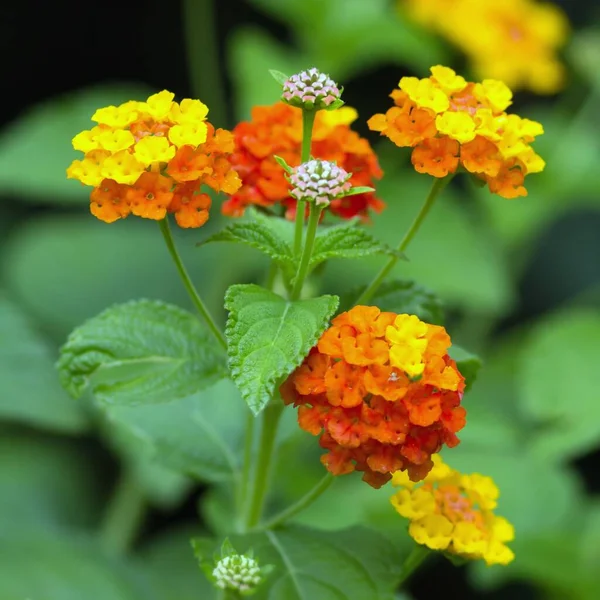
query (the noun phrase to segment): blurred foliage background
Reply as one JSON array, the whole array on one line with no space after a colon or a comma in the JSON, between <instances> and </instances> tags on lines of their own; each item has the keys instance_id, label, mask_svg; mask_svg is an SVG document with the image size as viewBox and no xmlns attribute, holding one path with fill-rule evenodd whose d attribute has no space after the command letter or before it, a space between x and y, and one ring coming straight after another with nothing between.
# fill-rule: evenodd
<instances>
[{"instance_id":1,"label":"blurred foliage background","mask_svg":"<svg viewBox=\"0 0 600 600\"><path fill-rule=\"evenodd\" d=\"M468 74L468 61L447 42L407 19L388 0L218 0L166 4L157 0L43 3L24 0L3 5L4 91L0 151L0 600L138 599L183 600L211 597L189 549L189 536L206 528L219 532L227 518L227 495L218 487L207 489L215 463L207 431L215 426L235 449L242 425L220 409L214 398L236 393L227 383L206 398L204 420L189 422L185 404L98 413L91 402L73 402L60 387L54 367L58 349L73 328L113 303L141 297L160 299L191 308L154 223L132 219L109 226L89 216L87 190L64 177L72 157L70 138L88 125L93 109L168 88L181 98L200 93L215 124L228 127L247 117L252 105L276 101L278 90L267 69L289 72L315 65L345 85L345 102L360 111L356 128L376 145L386 175L378 188L388 208L373 220L373 233L394 244L415 214L429 186L428 179L413 172L406 153L367 132L366 119L388 108L388 95L403 75L426 76L429 66L440 62ZM501 490L499 512L516 524L515 561L508 568L455 567L440 559L410 583L410 594L417 600L443 593L462 598L596 599L600 588L600 402L595 369L600 358L600 116L600 8L583 0L562 0L573 29L562 57L569 71L565 90L549 98L518 92L512 110L543 123L546 131L535 147L548 163L544 173L528 178L529 196L509 202L460 180L444 193L395 275L425 284L445 301L447 327L456 342L483 357L484 366L465 400L469 415L460 446L446 455L452 467L493 475ZM223 321L222 296L229 283L262 281L264 259L221 243L197 249L195 243L224 225L216 204L205 229L176 232L182 255L212 308ZM404 525L388 504L389 490L374 491L350 476L341 480L299 520L326 529L367 522L405 545ZM296 430L290 414L278 449L276 500L284 505L322 476L313 439ZM129 541L104 528L108 500L124 473L134 473L137 484L130 510L131 536L139 523L139 534ZM322 290L339 292L366 281L382 259L362 260L351 271L330 263L319 285Z\"/></svg>"}]
</instances>

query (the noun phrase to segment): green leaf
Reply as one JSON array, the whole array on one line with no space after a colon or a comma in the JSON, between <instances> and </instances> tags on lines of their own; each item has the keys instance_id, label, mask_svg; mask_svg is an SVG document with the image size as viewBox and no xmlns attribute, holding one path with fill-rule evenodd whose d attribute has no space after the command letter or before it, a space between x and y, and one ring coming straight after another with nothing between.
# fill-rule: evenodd
<instances>
[{"instance_id":1,"label":"green leaf","mask_svg":"<svg viewBox=\"0 0 600 600\"><path fill-rule=\"evenodd\" d=\"M391 280L381 284L369 304L378 306L383 311L395 312L399 314L414 314L424 321L433 324L442 324L444 319L442 300L430 290L412 281L402 280ZM353 306L354 302L367 287L362 286L342 295L341 305L346 310Z\"/></svg>"},{"instance_id":2,"label":"green leaf","mask_svg":"<svg viewBox=\"0 0 600 600\"><path fill-rule=\"evenodd\" d=\"M344 197L366 193L370 193L375 191L375 188L374 188L367 186L358 186L350 189L344 196Z\"/></svg>"},{"instance_id":3,"label":"green leaf","mask_svg":"<svg viewBox=\"0 0 600 600\"><path fill-rule=\"evenodd\" d=\"M362 228L357 227L357 222L352 222L321 229L318 231L310 264L313 268L319 264L332 258L356 259L376 254L403 257L403 255L377 240Z\"/></svg>"},{"instance_id":4,"label":"green leaf","mask_svg":"<svg viewBox=\"0 0 600 600\"><path fill-rule=\"evenodd\" d=\"M453 343L449 350L450 357L456 361L460 373L465 377L466 383L466 390L469 390L475 380L482 365L480 357L467 351L461 347L454 344Z\"/></svg>"},{"instance_id":5,"label":"green leaf","mask_svg":"<svg viewBox=\"0 0 600 600\"><path fill-rule=\"evenodd\" d=\"M572 459L594 449L600 442L600 405L593 391L596 387L596 373L600 335L600 316L595 312L583 310L556 314L540 322L532 331L523 346L517 374L517 383L522 393L522 406L528 415L538 420L539 426L535 431L530 450L545 459L556 460Z\"/></svg>"},{"instance_id":6,"label":"green leaf","mask_svg":"<svg viewBox=\"0 0 600 600\"><path fill-rule=\"evenodd\" d=\"M175 399L182 398L210 385L226 375L224 357L209 333L194 316L177 307L156 301L141 300L111 307L75 330L62 348L58 368L63 385L76 399L89 387L100 401L117 404L148 404L170 402Z\"/></svg>"},{"instance_id":7,"label":"green leaf","mask_svg":"<svg viewBox=\"0 0 600 600\"><path fill-rule=\"evenodd\" d=\"M338 300L337 296L325 296L307 300L289 301L257 285L234 285L228 289L225 299L225 306L230 312L227 324L226 333L231 374L244 399L255 414L259 413L268 403L279 380L289 374L299 365L325 329L331 316L337 308Z\"/></svg>"},{"instance_id":8,"label":"green leaf","mask_svg":"<svg viewBox=\"0 0 600 600\"><path fill-rule=\"evenodd\" d=\"M114 443L125 450L127 456L164 466L175 471L207 481L216 482L232 480L237 475L243 442L245 418L248 409L242 401L232 380L224 379L212 387L191 396L166 404L127 406L103 405L101 409L105 419L105 430Z\"/></svg>"},{"instance_id":9,"label":"green leaf","mask_svg":"<svg viewBox=\"0 0 600 600\"><path fill-rule=\"evenodd\" d=\"M46 340L33 328L31 323L21 309L0 291L0 418L65 433L79 433L87 428L88 420L83 406L75 404L61 387L54 366L55 359Z\"/></svg>"},{"instance_id":10,"label":"green leaf","mask_svg":"<svg viewBox=\"0 0 600 600\"><path fill-rule=\"evenodd\" d=\"M55 98L34 107L3 130L0 140L0 191L6 194L12 194L24 199L50 203L75 202L87 208L90 188L66 178L66 169L74 158L81 158L82 154L72 149L71 139L82 130L91 128L94 124L90 119L97 108L132 100L144 100L149 93L147 88L131 84L116 86L100 86L79 91Z\"/></svg>"},{"instance_id":11,"label":"green leaf","mask_svg":"<svg viewBox=\"0 0 600 600\"><path fill-rule=\"evenodd\" d=\"M275 160L288 174L292 172L293 169L287 163L282 157L276 155L272 155Z\"/></svg>"},{"instance_id":12,"label":"green leaf","mask_svg":"<svg viewBox=\"0 0 600 600\"><path fill-rule=\"evenodd\" d=\"M256 249L273 259L277 264L283 268L293 267L294 261L291 249L286 241L282 240L269 226L263 223L255 222L243 222L239 223L235 223L209 237L198 245L202 245L214 242L227 242L240 243Z\"/></svg>"},{"instance_id":13,"label":"green leaf","mask_svg":"<svg viewBox=\"0 0 600 600\"><path fill-rule=\"evenodd\" d=\"M289 78L290 77L281 72L276 70L270 69L269 68L269 72L271 75L279 84L284 85Z\"/></svg>"},{"instance_id":14,"label":"green leaf","mask_svg":"<svg viewBox=\"0 0 600 600\"><path fill-rule=\"evenodd\" d=\"M271 564L275 567L265 583L259 587L256 596L257 600L304 600L311 598L330 600L350 599L355 600L392 600L394 590L400 577L403 556L382 536L363 527L334 532L322 532L299 527L287 527L281 529L243 536L232 536L231 541L238 552L245 554L251 547L260 564Z\"/></svg>"}]
</instances>

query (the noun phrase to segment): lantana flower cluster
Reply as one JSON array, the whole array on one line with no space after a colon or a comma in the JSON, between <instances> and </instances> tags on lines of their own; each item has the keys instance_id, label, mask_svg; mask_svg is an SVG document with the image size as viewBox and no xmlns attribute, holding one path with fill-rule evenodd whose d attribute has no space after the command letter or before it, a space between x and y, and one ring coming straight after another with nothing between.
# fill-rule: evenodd
<instances>
[{"instance_id":1,"label":"lantana flower cluster","mask_svg":"<svg viewBox=\"0 0 600 600\"><path fill-rule=\"evenodd\" d=\"M440 456L434 455L434 467L420 484L413 483L403 471L393 474L392 485L402 488L391 498L391 503L400 515L410 520L409 533L417 542L434 550L443 551L471 560L483 559L488 565L498 564L505 565L513 560L514 554L505 543L514 539L514 528L507 520L494 514L499 494L498 488L491 478L477 473L466 475L452 469L444 463Z\"/></svg>"},{"instance_id":2,"label":"lantana flower cluster","mask_svg":"<svg viewBox=\"0 0 600 600\"><path fill-rule=\"evenodd\" d=\"M566 16L555 3L532 0L509 0L493 1L471 0L400 0L400 6L407 9L408 15L420 23L438 32L462 50L470 58L476 73L480 76L502 80L513 89L526 88L541 94L553 94L564 87L565 69L557 53L567 41L569 26Z\"/></svg>"},{"instance_id":3,"label":"lantana flower cluster","mask_svg":"<svg viewBox=\"0 0 600 600\"><path fill-rule=\"evenodd\" d=\"M209 109L199 100L185 99L178 103L173 100L174 94L165 90L149 97L146 102L130 101L118 106L110 106L98 109L91 118L98 124L90 130L83 131L73 138L73 148L86 154L83 159L73 161L67 171L67 176L94 188L91 194L91 211L98 219L110 223L132 214L146 219L161 220L169 213L173 213L178 224L185 228L202 226L208 220L211 198L200 190L204 184L218 192L233 193L242 185L236 172L231 166L228 157L234 149L232 133L215 128L205 120Z\"/></svg>"},{"instance_id":4,"label":"lantana flower cluster","mask_svg":"<svg viewBox=\"0 0 600 600\"><path fill-rule=\"evenodd\" d=\"M335 476L362 470L364 480L376 489L388 481L396 471L406 471L411 480L418 481L424 478L433 466L431 455L439 451L443 444L452 447L459 443L456 433L465 425L466 411L460 405L464 389L464 379L447 352L452 341L443 327L425 323L413 315L382 312L376 307L358 306L338 315L302 364L280 388L285 403L297 405L299 426L313 435L320 435L320 445L329 452L320 458L326 467Z\"/></svg>"},{"instance_id":5,"label":"lantana flower cluster","mask_svg":"<svg viewBox=\"0 0 600 600\"><path fill-rule=\"evenodd\" d=\"M432 67L430 78L402 77L398 88L391 95L395 105L384 114L376 114L368 122L369 127L387 137L398 146L413 148L411 159L413 165L418 172L441 178L456 172L459 166L486 182L491 192L506 198L512 198L528 195L523 183L526 175L542 171L546 164L530 145L544 131L541 123L504 112L512 102L512 91L501 81L488 79L480 83L470 83L449 68L439 65Z\"/></svg>"},{"instance_id":6,"label":"lantana flower cluster","mask_svg":"<svg viewBox=\"0 0 600 600\"><path fill-rule=\"evenodd\" d=\"M302 127L302 109L280 102L268 106L261 106L253 108L250 121L241 122L234 128L235 148L231 160L242 181L242 187L223 204L222 210L225 215L235 217L243 215L246 208L252 205L270 208L282 206L288 219L295 218L296 200L290 194L291 188L284 171L273 156L279 156L291 167L297 167L301 161ZM321 110L316 113L313 131L311 154L319 159L335 162L339 167L352 174L350 181L353 187L365 186L374 187L374 181L383 175L376 156L367 140L361 137L349 127L357 117L356 111L348 106L331 111ZM367 218L370 210L378 212L385 206L372 192L340 198L332 201L328 209L335 215L347 220L356 216Z\"/></svg>"}]
</instances>

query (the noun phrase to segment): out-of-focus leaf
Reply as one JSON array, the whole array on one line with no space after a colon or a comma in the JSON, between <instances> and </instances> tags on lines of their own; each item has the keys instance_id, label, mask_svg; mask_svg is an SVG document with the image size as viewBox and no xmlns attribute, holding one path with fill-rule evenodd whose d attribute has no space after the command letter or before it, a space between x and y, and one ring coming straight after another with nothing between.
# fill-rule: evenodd
<instances>
[{"instance_id":1,"label":"out-of-focus leaf","mask_svg":"<svg viewBox=\"0 0 600 600\"><path fill-rule=\"evenodd\" d=\"M91 121L91 117L97 108L132 100L143 100L152 92L141 86L129 84L120 86L105 86L87 89L54 98L29 110L0 133L0 191L38 202L58 203L67 202L81 203L82 208L86 207L90 189L73 180L66 180L66 169L74 158L80 158L83 154L72 149L71 140L81 130L91 128L95 123Z\"/></svg>"},{"instance_id":2,"label":"out-of-focus leaf","mask_svg":"<svg viewBox=\"0 0 600 600\"><path fill-rule=\"evenodd\" d=\"M81 446L73 441L53 437L12 433L2 430L0 438L0 532L14 530L17 535L25 527L54 530L60 527L89 527L98 518L102 502L100 483L95 473L93 459L82 452ZM0 577L0 592L2 589L2 577ZM0 561L4 574L4 562Z\"/></svg>"},{"instance_id":3,"label":"out-of-focus leaf","mask_svg":"<svg viewBox=\"0 0 600 600\"><path fill-rule=\"evenodd\" d=\"M457 345L453 344L449 350L449 354L452 359L456 361L460 373L465 377L466 383L466 390L469 390L475 380L482 365L481 359L476 355L469 352Z\"/></svg>"},{"instance_id":4,"label":"out-of-focus leaf","mask_svg":"<svg viewBox=\"0 0 600 600\"><path fill-rule=\"evenodd\" d=\"M163 405L125 406L104 406L108 432L113 428L118 428L117 435L121 436L120 443L130 444L130 451L181 473L209 481L224 481L237 476L239 455L241 451L246 410L233 383L229 380L223 380L212 387L192 396Z\"/></svg>"},{"instance_id":5,"label":"out-of-focus leaf","mask_svg":"<svg viewBox=\"0 0 600 600\"><path fill-rule=\"evenodd\" d=\"M55 358L42 335L35 331L26 315L7 296L0 292L0 418L28 424L37 427L68 433L80 432L86 429L88 421L83 405L76 404L60 386L54 366Z\"/></svg>"},{"instance_id":6,"label":"out-of-focus leaf","mask_svg":"<svg viewBox=\"0 0 600 600\"><path fill-rule=\"evenodd\" d=\"M129 405L163 403L186 397L212 384L226 375L225 355L217 345L208 329L193 315L175 306L156 301L140 300L111 307L74 330L62 348L58 367L62 384L74 398L79 398L89 386L96 398L106 403Z\"/></svg>"},{"instance_id":7,"label":"out-of-focus leaf","mask_svg":"<svg viewBox=\"0 0 600 600\"><path fill-rule=\"evenodd\" d=\"M530 451L544 459L562 460L578 456L595 447L600 441L600 406L597 395L593 391L596 387L596 371L600 347L600 317L596 312L558 313L540 322L531 333L522 349L517 379L517 383L522 391L523 409L541 423L534 432Z\"/></svg>"},{"instance_id":8,"label":"out-of-focus leaf","mask_svg":"<svg viewBox=\"0 0 600 600\"><path fill-rule=\"evenodd\" d=\"M326 327L329 319L338 306L338 298L334 296L324 296L305 300L289 301L257 285L233 285L227 291L225 304L229 312L226 333L231 376L251 410L256 414L263 410L269 401L279 379L291 373L302 361Z\"/></svg>"}]
</instances>

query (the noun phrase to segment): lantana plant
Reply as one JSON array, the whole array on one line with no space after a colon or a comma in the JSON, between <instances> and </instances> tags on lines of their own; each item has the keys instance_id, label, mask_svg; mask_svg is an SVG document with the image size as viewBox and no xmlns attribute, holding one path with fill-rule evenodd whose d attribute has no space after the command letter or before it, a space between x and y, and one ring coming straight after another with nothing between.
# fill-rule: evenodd
<instances>
[{"instance_id":1,"label":"lantana plant","mask_svg":"<svg viewBox=\"0 0 600 600\"><path fill-rule=\"evenodd\" d=\"M488 565L506 565L515 558L508 544L514 537L513 525L495 513L499 492L491 478L481 474L464 474L447 465L469 419L462 401L474 375L443 325L438 299L428 291L428 306L414 314L412 293L422 289L416 283L388 278L395 265L410 256L410 245L443 188L459 173L504 199L526 196L525 178L545 166L530 144L543 132L541 124L507 112L513 94L501 80L469 81L438 64L427 78L403 77L391 96L394 106L370 118L367 125L400 147L409 147L416 177L432 177L432 186L412 224L397 224L407 230L393 249L368 233L371 216L386 209L375 188L384 175L370 143L350 128L358 113L343 103L341 86L315 68L289 76L272 71L282 90L274 105L255 107L249 121L239 123L230 133L207 122L208 108L199 100L174 101L174 94L164 90L146 99L98 109L91 119L97 124L73 138L73 146L85 154L68 168L67 175L91 187L90 211L107 224L132 215L156 222L197 314L158 301L140 300L112 307L75 330L63 346L58 367L63 385L76 398L91 390L99 409L117 405L135 406L163 403L166 412L173 403L213 387L221 379L232 380L245 404L246 418L230 425L246 430L240 456L228 455L228 461L241 467L234 478L205 477L232 498L219 532L192 542L201 567L222 597L235 598L254 593L263 598L389 598L428 557L439 552L455 562L482 560ZM224 215L235 219L225 229L198 239L200 261L204 244L216 242L234 243L264 253L271 265L260 283L236 283L223 292L228 321L222 330L201 296L202 282L192 282L174 243L169 221L183 228L200 228L208 221L217 191L225 196L219 207ZM336 478L358 476L372 489L389 488L389 513L406 520L406 540L412 538L412 552L402 552L381 533L364 528L326 532L294 525L295 519L327 490ZM323 475L313 488L279 511L271 510L272 472L278 448L282 413L296 409L299 434L318 438ZM321 265L331 259L350 262L378 254L385 262L367 286L330 295L316 295ZM240 420L240 412L232 410L230 420Z\"/></svg>"}]
</instances>

